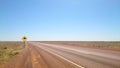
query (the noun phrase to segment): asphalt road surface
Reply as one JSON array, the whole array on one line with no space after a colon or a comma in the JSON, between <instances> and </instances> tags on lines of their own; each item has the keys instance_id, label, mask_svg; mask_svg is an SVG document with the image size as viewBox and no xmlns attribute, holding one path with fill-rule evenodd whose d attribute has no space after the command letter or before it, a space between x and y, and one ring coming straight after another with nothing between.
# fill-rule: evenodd
<instances>
[{"instance_id":1,"label":"asphalt road surface","mask_svg":"<svg viewBox=\"0 0 120 68\"><path fill-rule=\"evenodd\" d=\"M77 46L62 45L62 44L60 45L44 43L36 42L28 42L27 44L28 46L22 54L18 56L13 59L7 64L2 68L120 68L120 53L119 51L103 50L91 48L85 48Z\"/></svg>"}]
</instances>

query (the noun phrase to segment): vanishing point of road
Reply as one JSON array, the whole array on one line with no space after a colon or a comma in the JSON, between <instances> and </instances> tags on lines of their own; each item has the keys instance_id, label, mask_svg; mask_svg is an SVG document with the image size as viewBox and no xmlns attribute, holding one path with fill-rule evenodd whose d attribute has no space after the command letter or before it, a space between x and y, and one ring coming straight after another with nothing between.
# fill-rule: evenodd
<instances>
[{"instance_id":1,"label":"vanishing point of road","mask_svg":"<svg viewBox=\"0 0 120 68\"><path fill-rule=\"evenodd\" d=\"M44 43L36 42L27 42L28 47L18 56L17 56L14 58L3 67L4 68L120 68L120 53L119 51L103 50L91 48L88 48L77 46L62 45L61 43L61 45Z\"/></svg>"}]
</instances>

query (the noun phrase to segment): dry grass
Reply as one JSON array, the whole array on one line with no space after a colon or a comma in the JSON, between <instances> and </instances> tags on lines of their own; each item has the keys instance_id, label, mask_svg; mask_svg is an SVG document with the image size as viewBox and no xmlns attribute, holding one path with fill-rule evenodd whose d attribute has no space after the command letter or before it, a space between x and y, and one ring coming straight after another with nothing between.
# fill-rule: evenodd
<instances>
[{"instance_id":1,"label":"dry grass","mask_svg":"<svg viewBox=\"0 0 120 68\"><path fill-rule=\"evenodd\" d=\"M0 42L0 64L2 64L8 61L9 61L9 59L18 54L19 54L19 53L23 48L23 43L21 42Z\"/></svg>"}]
</instances>

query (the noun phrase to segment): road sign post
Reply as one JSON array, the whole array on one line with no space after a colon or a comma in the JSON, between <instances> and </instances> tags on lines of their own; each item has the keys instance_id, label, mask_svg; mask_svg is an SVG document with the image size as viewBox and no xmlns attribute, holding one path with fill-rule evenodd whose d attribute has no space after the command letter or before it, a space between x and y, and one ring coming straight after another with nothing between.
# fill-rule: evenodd
<instances>
[{"instance_id":1,"label":"road sign post","mask_svg":"<svg viewBox=\"0 0 120 68\"><path fill-rule=\"evenodd\" d=\"M27 37L25 36L23 36L22 39L24 43L24 49L26 46Z\"/></svg>"}]
</instances>

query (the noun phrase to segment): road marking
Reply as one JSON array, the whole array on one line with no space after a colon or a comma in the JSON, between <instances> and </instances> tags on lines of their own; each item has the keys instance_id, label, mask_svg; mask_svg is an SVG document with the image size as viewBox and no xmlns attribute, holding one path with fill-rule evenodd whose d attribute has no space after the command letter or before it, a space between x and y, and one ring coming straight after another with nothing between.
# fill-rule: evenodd
<instances>
[{"instance_id":1,"label":"road marking","mask_svg":"<svg viewBox=\"0 0 120 68\"><path fill-rule=\"evenodd\" d=\"M79 49L80 50L73 48L65 47L61 46L57 46L54 44L48 44L44 43L40 43L38 44L42 44L50 47L58 48L62 48L63 49L75 51L81 53L89 55L92 55L102 57L111 59L120 60L119 56L108 54L106 54L101 52L97 52L88 50L85 50L81 49L83 50ZM52 46L50 46L50 45L51 45Z\"/></svg>"},{"instance_id":2,"label":"road marking","mask_svg":"<svg viewBox=\"0 0 120 68\"><path fill-rule=\"evenodd\" d=\"M43 48L42 49L47 51L52 54L64 60L65 60L70 63L80 68L86 68L73 62L57 54L49 51ZM39 47L41 48L40 45Z\"/></svg>"}]
</instances>

